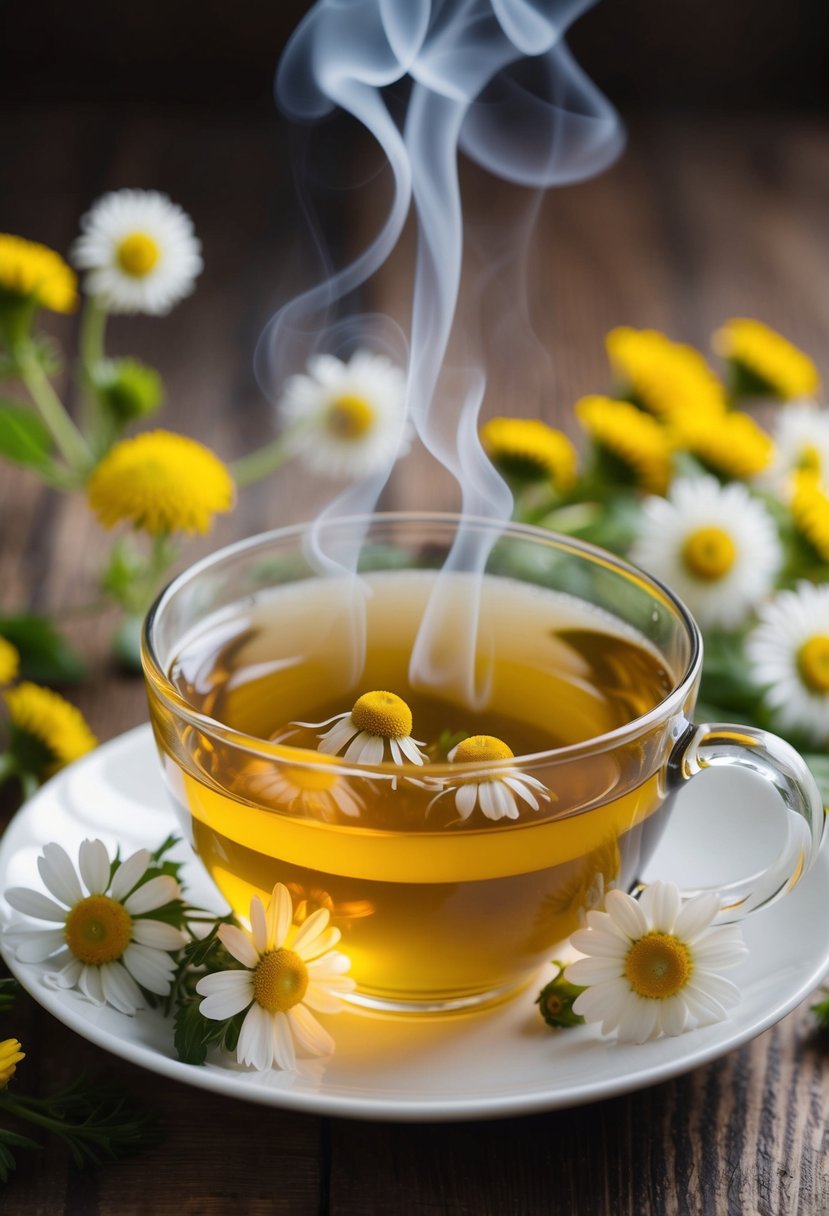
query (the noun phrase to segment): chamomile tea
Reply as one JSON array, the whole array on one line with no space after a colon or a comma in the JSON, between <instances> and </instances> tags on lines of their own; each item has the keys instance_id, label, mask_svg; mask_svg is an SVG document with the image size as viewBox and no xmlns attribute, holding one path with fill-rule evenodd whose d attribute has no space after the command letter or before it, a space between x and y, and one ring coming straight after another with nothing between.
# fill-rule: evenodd
<instances>
[{"instance_id":1,"label":"chamomile tea","mask_svg":"<svg viewBox=\"0 0 829 1216\"><path fill-rule=\"evenodd\" d=\"M253 893L267 899L278 880L293 894L296 920L326 906L352 964L356 1000L386 1008L438 1008L496 998L520 986L613 886L630 884L662 827L664 740L646 735L583 755L551 752L610 734L655 707L671 689L675 680L652 645L617 618L568 595L497 576L483 577L478 600L477 663L486 694L473 709L460 694L425 686L409 673L412 651L437 575L429 570L369 573L359 621L365 656L355 671L354 608L338 581L307 579L262 592L207 618L183 639L168 674L186 704L226 726L222 740L191 724L173 733L164 706L151 695L154 722L173 788L198 853L238 916L246 918ZM350 716L354 703L371 690L393 693L410 711L410 744L421 763L385 761L372 769L332 752L332 725L344 723L338 737L359 733ZM465 576L444 575L458 590L443 598L447 639L464 630ZM482 737L504 745L493 753L464 742ZM274 743L268 758L245 744L250 738Z\"/></svg>"}]
</instances>

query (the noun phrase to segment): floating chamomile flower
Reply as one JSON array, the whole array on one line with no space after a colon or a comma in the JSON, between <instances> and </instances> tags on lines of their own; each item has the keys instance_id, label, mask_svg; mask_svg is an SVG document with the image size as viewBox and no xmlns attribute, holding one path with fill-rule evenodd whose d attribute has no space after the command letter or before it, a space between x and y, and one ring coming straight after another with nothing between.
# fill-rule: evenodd
<instances>
[{"instance_id":1,"label":"floating chamomile flower","mask_svg":"<svg viewBox=\"0 0 829 1216\"><path fill-rule=\"evenodd\" d=\"M324 354L312 357L308 363L308 374L289 376L276 410L285 428L284 441L290 454L301 459L311 471L330 477L361 478L387 468L408 450L409 431L405 411L405 374L385 357L360 349L346 363L333 356Z\"/></svg>"},{"instance_id":2,"label":"floating chamomile flower","mask_svg":"<svg viewBox=\"0 0 829 1216\"><path fill-rule=\"evenodd\" d=\"M764 700L772 710L781 728L796 731L818 744L829 742L829 586L801 581L794 590L783 590L759 610L760 623L747 638L746 651L755 683L765 687Z\"/></svg>"},{"instance_id":3,"label":"floating chamomile flower","mask_svg":"<svg viewBox=\"0 0 829 1216\"><path fill-rule=\"evenodd\" d=\"M355 982L345 974L351 965L347 956L332 949L340 939L340 930L329 926L329 911L325 908L318 909L298 927L292 925L293 911L291 895L283 884L275 885L267 910L260 899L254 895L250 908L251 933L227 924L218 929L219 940L243 968L213 973L200 979L195 989L203 998L198 1011L207 1019L223 1021L247 1009L238 1039L237 1058L240 1063L262 1070L295 1068L295 1043L309 1055L327 1055L334 1051L334 1040L309 1011L335 1013L341 1011L343 995L353 990Z\"/></svg>"},{"instance_id":4,"label":"floating chamomile flower","mask_svg":"<svg viewBox=\"0 0 829 1216\"><path fill-rule=\"evenodd\" d=\"M88 293L99 298L111 313L167 314L175 304L192 292L198 275L202 271L201 245L195 234L191 218L165 195L155 191L123 189L103 195L81 220L82 234L73 246L72 258L78 268L88 271L84 285Z\"/></svg>"},{"instance_id":5,"label":"floating chamomile flower","mask_svg":"<svg viewBox=\"0 0 829 1216\"><path fill-rule=\"evenodd\" d=\"M350 788L345 778L336 771L334 758L323 754L317 755L310 762L302 761L295 764L285 763L274 764L263 761L254 761L247 768L244 775L244 789L248 794L292 811L300 810L311 816L333 822L339 813L350 818L358 816L364 805L359 796Z\"/></svg>"},{"instance_id":6,"label":"floating chamomile flower","mask_svg":"<svg viewBox=\"0 0 829 1216\"><path fill-rule=\"evenodd\" d=\"M687 605L703 627L734 628L771 590L782 556L777 530L767 510L740 482L722 486L713 476L675 480L667 498L653 497L644 502L640 533L631 551L631 560L666 582Z\"/></svg>"},{"instance_id":7,"label":"floating chamomile flower","mask_svg":"<svg viewBox=\"0 0 829 1216\"><path fill-rule=\"evenodd\" d=\"M719 910L718 896L704 893L683 903L674 884L657 882L647 887L638 901L619 889L607 893L605 911L587 913L588 928L573 933L571 945L586 956L567 967L563 978L586 989L574 1002L572 1011L583 1016L588 1023L601 1023L602 1034L615 1033L619 1041L640 1043L653 1038L681 1034L686 1027L710 1024L723 1019L739 999L739 989L717 973L740 963L748 955L738 926L711 926Z\"/></svg>"},{"instance_id":8,"label":"floating chamomile flower","mask_svg":"<svg viewBox=\"0 0 829 1216\"><path fill-rule=\"evenodd\" d=\"M466 821L478 806L486 818L495 821L504 818L515 819L519 818L519 798L533 810L539 810L540 801L549 801L551 797L549 790L537 778L507 766L491 776L482 777L480 773L466 778L460 775L432 800L431 806L448 793L454 794L455 807L462 820ZM507 744L494 736L477 735L466 738L448 753L448 758L451 763L470 764L513 759L514 754Z\"/></svg>"},{"instance_id":9,"label":"floating chamomile flower","mask_svg":"<svg viewBox=\"0 0 829 1216\"><path fill-rule=\"evenodd\" d=\"M92 1003L109 1005L126 1014L133 1014L145 1004L140 988L161 996L168 994L176 963L170 954L180 949L188 939L178 928L153 918L153 913L181 897L178 883L170 875L158 875L144 882L152 857L147 849L138 850L112 870L113 862L101 840L84 840L79 847L78 872L64 849L56 843L47 844L37 862L40 875L53 899L33 889L17 887L6 890L6 900L17 911L60 927L12 930L21 939L16 951L18 959L32 964L48 960L61 970L47 975L47 982L60 989L78 988Z\"/></svg>"},{"instance_id":10,"label":"floating chamomile flower","mask_svg":"<svg viewBox=\"0 0 829 1216\"><path fill-rule=\"evenodd\" d=\"M388 760L398 765L409 763L420 766L425 762L427 756L418 749L424 744L412 737L413 722L412 713L407 703L394 693L383 691L371 691L360 696L351 710L318 723L296 722L291 725L315 729L326 726L331 726L319 739L318 750L333 755L343 755L346 761L376 765Z\"/></svg>"}]
</instances>

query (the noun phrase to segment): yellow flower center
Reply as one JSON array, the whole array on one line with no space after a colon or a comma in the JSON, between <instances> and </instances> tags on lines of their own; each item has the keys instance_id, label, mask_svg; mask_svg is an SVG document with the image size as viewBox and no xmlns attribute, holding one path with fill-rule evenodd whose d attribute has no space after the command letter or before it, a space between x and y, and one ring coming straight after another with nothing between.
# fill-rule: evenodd
<instances>
[{"instance_id":1,"label":"yellow flower center","mask_svg":"<svg viewBox=\"0 0 829 1216\"><path fill-rule=\"evenodd\" d=\"M807 640L800 648L797 655L797 663L800 676L806 686L813 692L821 694L829 693L829 635L816 635Z\"/></svg>"},{"instance_id":2,"label":"yellow flower center","mask_svg":"<svg viewBox=\"0 0 829 1216\"><path fill-rule=\"evenodd\" d=\"M147 276L158 263L161 252L157 243L150 235L139 231L128 235L119 242L116 252L117 261L121 269L128 275L135 278L142 278Z\"/></svg>"},{"instance_id":3,"label":"yellow flower center","mask_svg":"<svg viewBox=\"0 0 829 1216\"><path fill-rule=\"evenodd\" d=\"M455 763L464 763L499 760L513 758L514 753L503 741L495 737L486 735L476 735L463 740L456 748L453 758Z\"/></svg>"},{"instance_id":4,"label":"yellow flower center","mask_svg":"<svg viewBox=\"0 0 829 1216\"><path fill-rule=\"evenodd\" d=\"M99 965L112 962L120 958L130 943L132 931L132 919L122 904L106 895L92 895L78 902L68 913L65 928L65 936L68 947L76 958L88 965Z\"/></svg>"},{"instance_id":5,"label":"yellow flower center","mask_svg":"<svg viewBox=\"0 0 829 1216\"><path fill-rule=\"evenodd\" d=\"M281 948L269 952L262 956L253 974L253 988L255 1001L269 1013L285 1012L301 1001L308 986L308 971L303 961L295 952Z\"/></svg>"},{"instance_id":6,"label":"yellow flower center","mask_svg":"<svg viewBox=\"0 0 829 1216\"><path fill-rule=\"evenodd\" d=\"M373 691L362 695L355 703L351 712L352 721L360 730L376 736L396 739L411 735L413 723L412 714L408 705L398 695L385 691Z\"/></svg>"},{"instance_id":7,"label":"yellow flower center","mask_svg":"<svg viewBox=\"0 0 829 1216\"><path fill-rule=\"evenodd\" d=\"M639 996L654 999L666 999L672 997L684 987L692 974L693 962L687 946L673 935L652 932L637 940L628 952L625 962L625 976L633 989Z\"/></svg>"},{"instance_id":8,"label":"yellow flower center","mask_svg":"<svg viewBox=\"0 0 829 1216\"><path fill-rule=\"evenodd\" d=\"M701 528L690 534L685 541L682 551L682 558L689 571L697 578L707 582L714 582L725 576L732 568L737 556L737 549L730 535L723 529L714 526Z\"/></svg>"},{"instance_id":9,"label":"yellow flower center","mask_svg":"<svg viewBox=\"0 0 829 1216\"><path fill-rule=\"evenodd\" d=\"M336 438L348 441L358 440L370 431L375 421L375 410L364 398L347 394L336 399L328 406L325 418L326 429Z\"/></svg>"},{"instance_id":10,"label":"yellow flower center","mask_svg":"<svg viewBox=\"0 0 829 1216\"><path fill-rule=\"evenodd\" d=\"M820 453L816 445L809 443L805 443L799 450L796 463L796 468L801 471L820 474L821 470L821 458Z\"/></svg>"}]
</instances>

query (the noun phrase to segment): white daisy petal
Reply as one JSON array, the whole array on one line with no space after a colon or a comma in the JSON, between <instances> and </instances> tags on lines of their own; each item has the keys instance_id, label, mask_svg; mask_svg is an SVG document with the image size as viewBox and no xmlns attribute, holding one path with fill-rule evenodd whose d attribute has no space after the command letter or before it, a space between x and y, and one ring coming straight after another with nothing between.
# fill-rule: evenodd
<instances>
[{"instance_id":1,"label":"white daisy petal","mask_svg":"<svg viewBox=\"0 0 829 1216\"><path fill-rule=\"evenodd\" d=\"M237 1047L237 1058L239 1062L261 1071L271 1069L274 1056L274 1047L272 1025L272 1017L255 1002L251 1006L242 1024Z\"/></svg>"},{"instance_id":2,"label":"white daisy petal","mask_svg":"<svg viewBox=\"0 0 829 1216\"><path fill-rule=\"evenodd\" d=\"M478 797L478 785L474 783L467 783L460 786L457 790L455 796L456 809L465 821L473 812L477 803Z\"/></svg>"},{"instance_id":3,"label":"white daisy petal","mask_svg":"<svg viewBox=\"0 0 829 1216\"><path fill-rule=\"evenodd\" d=\"M172 976L175 970L175 964L169 955L161 951L131 942L122 956L122 963L130 975L145 989L158 995L165 995L169 992Z\"/></svg>"},{"instance_id":4,"label":"white daisy petal","mask_svg":"<svg viewBox=\"0 0 829 1216\"><path fill-rule=\"evenodd\" d=\"M15 954L19 961L29 963L37 963L41 962L65 945L64 930L39 930L27 935L26 940L21 941L16 947Z\"/></svg>"},{"instance_id":5,"label":"white daisy petal","mask_svg":"<svg viewBox=\"0 0 829 1216\"><path fill-rule=\"evenodd\" d=\"M290 948L303 959L311 958L317 952L315 948L317 939L327 926L330 916L328 909L320 908L310 915L298 929Z\"/></svg>"},{"instance_id":6,"label":"white daisy petal","mask_svg":"<svg viewBox=\"0 0 829 1216\"><path fill-rule=\"evenodd\" d=\"M687 1025L688 1017L688 1007L681 997L676 997L660 1001L660 1023L663 1034L669 1037L673 1037L682 1033Z\"/></svg>"},{"instance_id":7,"label":"white daisy petal","mask_svg":"<svg viewBox=\"0 0 829 1216\"><path fill-rule=\"evenodd\" d=\"M113 876L110 891L111 897L122 903L125 898L133 889L148 868L151 859L149 849L139 849L123 861Z\"/></svg>"},{"instance_id":8,"label":"white daisy petal","mask_svg":"<svg viewBox=\"0 0 829 1216\"><path fill-rule=\"evenodd\" d=\"M323 1013L337 1013L341 1011L342 1005L340 998L336 995L333 981L327 980L322 983L315 983L309 976L309 983L303 999L305 1004L315 1011ZM348 991L347 987L341 990Z\"/></svg>"},{"instance_id":9,"label":"white daisy petal","mask_svg":"<svg viewBox=\"0 0 829 1216\"><path fill-rule=\"evenodd\" d=\"M618 1021L617 1034L619 1041L623 1042L642 1043L652 1037L657 1029L658 1011L658 1002L654 1000L645 1000L638 998L628 1002Z\"/></svg>"},{"instance_id":10,"label":"white daisy petal","mask_svg":"<svg viewBox=\"0 0 829 1216\"><path fill-rule=\"evenodd\" d=\"M73 988L78 982L85 965L71 955L69 959L59 972L44 975L44 982L50 987L64 989Z\"/></svg>"},{"instance_id":11,"label":"white daisy petal","mask_svg":"<svg viewBox=\"0 0 829 1216\"><path fill-rule=\"evenodd\" d=\"M669 934L674 931L674 925L681 906L681 899L678 889L672 884L660 882L655 882L646 887L641 896L639 901L644 913L656 931Z\"/></svg>"},{"instance_id":12,"label":"white daisy petal","mask_svg":"<svg viewBox=\"0 0 829 1216\"><path fill-rule=\"evenodd\" d=\"M106 891L110 880L110 859L107 850L101 840L82 840L79 849L79 868L81 877L90 894L101 894Z\"/></svg>"},{"instance_id":13,"label":"white daisy petal","mask_svg":"<svg viewBox=\"0 0 829 1216\"><path fill-rule=\"evenodd\" d=\"M350 968L351 961L346 954L331 951L319 958L306 962L309 977L316 981L323 980L339 975L345 974Z\"/></svg>"},{"instance_id":14,"label":"white daisy petal","mask_svg":"<svg viewBox=\"0 0 829 1216\"><path fill-rule=\"evenodd\" d=\"M164 906L180 897L180 890L178 884L170 875L160 875L150 880L135 890L124 902L124 906L131 915L136 916L152 911Z\"/></svg>"},{"instance_id":15,"label":"white daisy petal","mask_svg":"<svg viewBox=\"0 0 829 1216\"><path fill-rule=\"evenodd\" d=\"M37 866L44 884L53 896L70 907L82 899L83 895L79 879L74 866L66 851L55 842L44 845L42 855L37 858Z\"/></svg>"},{"instance_id":16,"label":"white daisy petal","mask_svg":"<svg viewBox=\"0 0 829 1216\"><path fill-rule=\"evenodd\" d=\"M166 923L149 919L138 919L133 922L132 940L137 943L165 951L177 951L185 945L188 939L182 931Z\"/></svg>"},{"instance_id":17,"label":"white daisy petal","mask_svg":"<svg viewBox=\"0 0 829 1216\"><path fill-rule=\"evenodd\" d=\"M196 991L205 998L199 1005L199 1011L206 1019L221 1020L231 1017L245 1009L254 1000L250 974L244 971L216 973L203 977L197 984Z\"/></svg>"},{"instance_id":18,"label":"white daisy petal","mask_svg":"<svg viewBox=\"0 0 829 1216\"><path fill-rule=\"evenodd\" d=\"M250 905L250 914L251 932L253 943L258 955L265 953L268 945L268 935L267 920L264 906L259 896L253 896Z\"/></svg>"},{"instance_id":19,"label":"white daisy petal","mask_svg":"<svg viewBox=\"0 0 829 1216\"><path fill-rule=\"evenodd\" d=\"M576 931L571 938L571 943L576 950L590 954L595 957L601 957L623 961L630 944L628 939L622 940L618 935L605 932L603 929L590 928ZM592 916L588 912L588 919Z\"/></svg>"},{"instance_id":20,"label":"white daisy petal","mask_svg":"<svg viewBox=\"0 0 829 1216\"><path fill-rule=\"evenodd\" d=\"M617 890L607 893L606 906L607 913L610 917L633 942L649 931L648 921L639 903L624 892Z\"/></svg>"},{"instance_id":21,"label":"white daisy petal","mask_svg":"<svg viewBox=\"0 0 829 1216\"><path fill-rule=\"evenodd\" d=\"M419 766L423 765L425 760L416 743L410 736L402 737L397 741L401 750L406 758L412 763Z\"/></svg>"},{"instance_id":22,"label":"white daisy petal","mask_svg":"<svg viewBox=\"0 0 829 1216\"><path fill-rule=\"evenodd\" d=\"M291 896L284 884L279 883L274 888L268 910L267 944L269 949L273 949L282 947L288 934L292 921L293 910Z\"/></svg>"},{"instance_id":23,"label":"white daisy petal","mask_svg":"<svg viewBox=\"0 0 829 1216\"><path fill-rule=\"evenodd\" d=\"M301 1049L309 1055L318 1056L326 1056L332 1054L335 1049L335 1043L328 1031L324 1029L310 1011L300 1004L289 1010L287 1015L291 1031Z\"/></svg>"},{"instance_id":24,"label":"white daisy petal","mask_svg":"<svg viewBox=\"0 0 829 1216\"><path fill-rule=\"evenodd\" d=\"M682 907L676 918L674 931L678 937L689 942L695 942L710 925L719 910L720 904L718 896L714 894L702 894L687 901Z\"/></svg>"},{"instance_id":25,"label":"white daisy petal","mask_svg":"<svg viewBox=\"0 0 829 1216\"><path fill-rule=\"evenodd\" d=\"M12 908L34 918L56 922L65 922L67 915L67 909L59 905L41 893L27 888L11 888L5 892L5 898Z\"/></svg>"},{"instance_id":26,"label":"white daisy petal","mask_svg":"<svg viewBox=\"0 0 829 1216\"><path fill-rule=\"evenodd\" d=\"M272 1045L273 1059L281 1069L292 1070L296 1067L296 1059L294 1045L291 1032L291 1025L285 1013L278 1012L272 1016Z\"/></svg>"},{"instance_id":27,"label":"white daisy petal","mask_svg":"<svg viewBox=\"0 0 829 1216\"><path fill-rule=\"evenodd\" d=\"M567 977L568 981L580 986L587 986L610 981L621 977L623 964L620 960L613 958L605 958L587 957L571 963L567 969Z\"/></svg>"},{"instance_id":28,"label":"white daisy petal","mask_svg":"<svg viewBox=\"0 0 829 1216\"><path fill-rule=\"evenodd\" d=\"M105 1004L104 988L101 968L96 966L82 965L76 980L78 989L92 1002L97 1005Z\"/></svg>"},{"instance_id":29,"label":"white daisy petal","mask_svg":"<svg viewBox=\"0 0 829 1216\"><path fill-rule=\"evenodd\" d=\"M218 937L230 954L246 967L255 968L259 961L259 955L249 935L237 927L225 924L220 926L218 932Z\"/></svg>"},{"instance_id":30,"label":"white daisy petal","mask_svg":"<svg viewBox=\"0 0 829 1216\"><path fill-rule=\"evenodd\" d=\"M143 1007L145 1002L135 981L118 961L101 965L99 969L103 987L103 992L106 1002L121 1012L128 1014L134 1014L136 1010Z\"/></svg>"}]
</instances>

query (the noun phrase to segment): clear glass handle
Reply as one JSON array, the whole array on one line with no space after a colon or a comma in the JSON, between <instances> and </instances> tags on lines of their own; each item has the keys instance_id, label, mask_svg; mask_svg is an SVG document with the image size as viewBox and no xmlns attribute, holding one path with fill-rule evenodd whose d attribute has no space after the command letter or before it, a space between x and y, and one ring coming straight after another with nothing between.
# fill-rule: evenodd
<instances>
[{"instance_id":1,"label":"clear glass handle","mask_svg":"<svg viewBox=\"0 0 829 1216\"><path fill-rule=\"evenodd\" d=\"M717 923L733 922L778 899L795 885L815 860L822 840L825 816L819 790L804 760L788 743L773 734L747 726L715 723L691 726L677 744L671 757L670 772L686 781L704 769L726 766L743 768L760 776L776 790L781 802L780 812L785 818L785 838L778 856L763 871L715 888L722 901ZM685 898L714 888L700 888L682 891Z\"/></svg>"}]
</instances>

